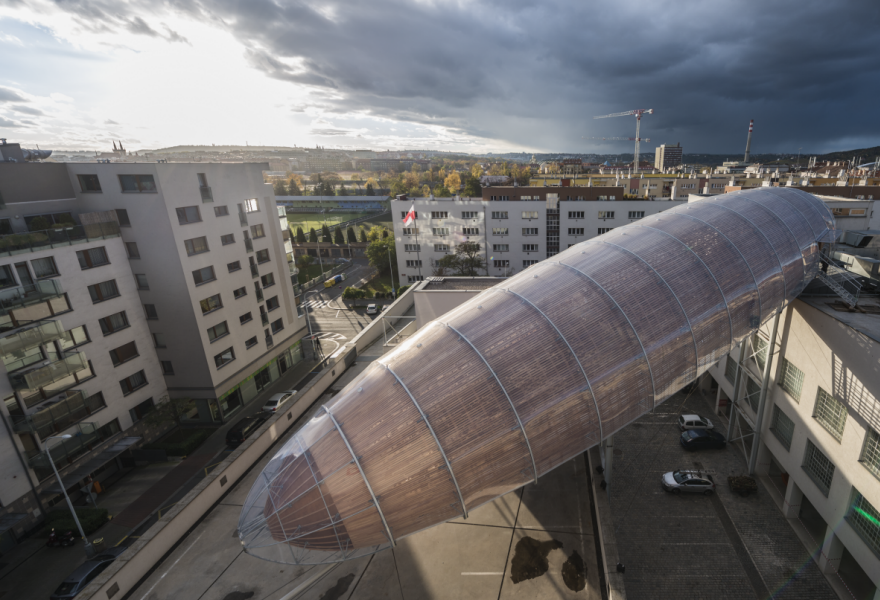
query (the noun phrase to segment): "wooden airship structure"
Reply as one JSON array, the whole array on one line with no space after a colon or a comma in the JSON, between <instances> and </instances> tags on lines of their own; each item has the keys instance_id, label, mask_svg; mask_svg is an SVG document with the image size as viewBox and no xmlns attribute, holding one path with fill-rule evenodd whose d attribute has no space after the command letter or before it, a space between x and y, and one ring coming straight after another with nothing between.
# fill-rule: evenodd
<instances>
[{"instance_id":1,"label":"wooden airship structure","mask_svg":"<svg viewBox=\"0 0 880 600\"><path fill-rule=\"evenodd\" d=\"M311 564L339 562L388 548L402 538L454 518L532 481L605 439L696 379L734 346L796 297L819 271L819 247L833 229L833 217L822 201L800 190L775 187L730 193L692 202L637 221L571 247L492 287L417 331L407 341L372 364L287 441L262 472L245 502L239 524L239 538L249 554L280 563Z\"/></svg>"}]
</instances>

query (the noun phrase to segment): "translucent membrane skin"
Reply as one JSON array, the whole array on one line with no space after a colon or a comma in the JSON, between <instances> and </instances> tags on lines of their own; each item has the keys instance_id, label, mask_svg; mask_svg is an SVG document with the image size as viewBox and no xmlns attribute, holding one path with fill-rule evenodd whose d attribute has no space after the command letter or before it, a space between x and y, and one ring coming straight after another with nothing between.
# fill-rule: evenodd
<instances>
[{"instance_id":1,"label":"translucent membrane skin","mask_svg":"<svg viewBox=\"0 0 880 600\"><path fill-rule=\"evenodd\" d=\"M373 364L289 440L268 465L252 489L240 516L239 535L248 554L283 563L308 564L337 562L385 549L402 537L454 518L532 481L614 433L700 376L735 344L795 298L818 271L818 243L833 227L833 218L823 202L802 191L783 188L766 188L723 195L667 210L579 244L500 283L428 325Z\"/></svg>"}]
</instances>

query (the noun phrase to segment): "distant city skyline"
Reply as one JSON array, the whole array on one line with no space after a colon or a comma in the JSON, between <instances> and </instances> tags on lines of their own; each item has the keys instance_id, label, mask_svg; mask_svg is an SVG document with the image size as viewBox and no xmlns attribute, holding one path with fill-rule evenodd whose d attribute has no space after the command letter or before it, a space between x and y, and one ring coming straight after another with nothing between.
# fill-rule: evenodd
<instances>
[{"instance_id":1,"label":"distant city skyline","mask_svg":"<svg viewBox=\"0 0 880 600\"><path fill-rule=\"evenodd\" d=\"M632 153L630 141L604 142L584 138L635 135L633 117L595 120L591 117L638 108L656 109L642 120L643 153L661 144L681 142L686 153L732 154L744 146L749 118L756 120L752 153L824 153L880 145L880 129L870 108L880 89L875 53L880 5L863 0L832 4L732 2L722 12L713 5L634 1L596 7L561 1L496 5L493 1L410 3L381 0L365 5L341 2L232 3L221 0L157 4L143 0L59 2L0 0L0 51L5 58L0 80L0 136L26 145L58 149L107 149L118 139L130 150L211 143L399 150L417 148L474 153Z\"/></svg>"}]
</instances>

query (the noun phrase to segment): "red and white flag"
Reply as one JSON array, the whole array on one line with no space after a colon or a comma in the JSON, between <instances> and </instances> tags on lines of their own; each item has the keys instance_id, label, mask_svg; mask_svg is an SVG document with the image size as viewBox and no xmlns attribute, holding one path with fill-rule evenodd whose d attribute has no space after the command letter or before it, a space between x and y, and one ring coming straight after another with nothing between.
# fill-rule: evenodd
<instances>
[{"instance_id":1,"label":"red and white flag","mask_svg":"<svg viewBox=\"0 0 880 600\"><path fill-rule=\"evenodd\" d=\"M414 204L413 204L403 220L403 225L408 226L413 223L416 218L416 214L414 208Z\"/></svg>"}]
</instances>

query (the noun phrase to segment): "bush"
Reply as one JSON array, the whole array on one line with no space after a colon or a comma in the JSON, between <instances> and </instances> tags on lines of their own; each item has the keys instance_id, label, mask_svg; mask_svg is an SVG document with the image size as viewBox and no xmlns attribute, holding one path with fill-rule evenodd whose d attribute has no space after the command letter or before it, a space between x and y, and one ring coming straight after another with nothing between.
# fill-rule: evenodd
<instances>
[{"instance_id":1,"label":"bush","mask_svg":"<svg viewBox=\"0 0 880 600\"><path fill-rule=\"evenodd\" d=\"M370 297L368 291L353 287L346 287L342 295L343 299L361 299Z\"/></svg>"},{"instance_id":2,"label":"bush","mask_svg":"<svg viewBox=\"0 0 880 600\"><path fill-rule=\"evenodd\" d=\"M407 290L412 286L408 285L405 285L398 289L397 294L398 298L399 297Z\"/></svg>"},{"instance_id":3,"label":"bush","mask_svg":"<svg viewBox=\"0 0 880 600\"><path fill-rule=\"evenodd\" d=\"M108 521L108 512L106 509L94 508L76 508L76 513L85 534L88 535L99 529L102 525ZM62 510L53 510L47 513L45 525L45 533L47 534L50 529L55 528L57 532L62 533L69 530L78 535L77 527L69 510L65 508Z\"/></svg>"},{"instance_id":4,"label":"bush","mask_svg":"<svg viewBox=\"0 0 880 600\"><path fill-rule=\"evenodd\" d=\"M168 456L187 456L199 446L213 433L213 429L177 429L170 434L151 444L144 446L144 449L157 450L164 450Z\"/></svg>"}]
</instances>

